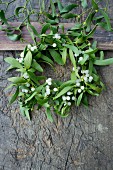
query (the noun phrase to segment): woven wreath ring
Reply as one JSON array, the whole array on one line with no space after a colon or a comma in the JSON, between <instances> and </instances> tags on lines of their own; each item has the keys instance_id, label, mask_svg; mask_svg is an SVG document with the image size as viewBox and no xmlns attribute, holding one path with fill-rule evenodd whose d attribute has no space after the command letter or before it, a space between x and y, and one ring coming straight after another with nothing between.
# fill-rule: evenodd
<instances>
[{"instance_id":1,"label":"woven wreath ring","mask_svg":"<svg viewBox=\"0 0 113 170\"><path fill-rule=\"evenodd\" d=\"M11 65L8 69L16 68L16 72L17 71L21 73L20 77L12 77L7 80L12 82L11 86L15 86L16 90L15 94L11 97L10 103L13 103L17 98L20 105L20 109L23 115L30 119L29 111L33 110L35 105L38 104L38 110L43 106L46 110L46 114L49 120L53 121L51 114L51 107L53 107L55 112L59 115L63 117L68 116L70 109L72 105L79 106L82 102L86 106L88 106L88 101L87 96L88 94L98 96L101 92L103 90L104 86L100 79L99 75L98 75L94 65L98 65L98 61L96 57L97 52L96 43L91 44L88 40L89 37L86 38L85 43L80 41L80 39L75 39L72 41L70 36L64 34L54 33L56 34L49 33L51 34L43 34L40 36L40 40L37 44L33 45L34 44L28 44L20 55L20 57L15 59L16 58L8 57L4 60ZM63 82L56 80L54 80L50 77L46 77L42 75L44 69L41 63L49 64L54 69L54 63L63 66L66 64L67 59L71 61L72 65L71 75L70 76L70 80Z\"/></svg>"}]
</instances>

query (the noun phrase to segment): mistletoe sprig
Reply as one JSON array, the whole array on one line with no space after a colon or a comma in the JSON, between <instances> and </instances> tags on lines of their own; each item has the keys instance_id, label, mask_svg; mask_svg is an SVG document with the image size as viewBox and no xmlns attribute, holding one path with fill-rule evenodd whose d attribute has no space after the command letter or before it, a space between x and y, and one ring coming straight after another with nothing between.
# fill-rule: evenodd
<instances>
[{"instance_id":1,"label":"mistletoe sprig","mask_svg":"<svg viewBox=\"0 0 113 170\"><path fill-rule=\"evenodd\" d=\"M74 105L79 107L82 103L88 108L88 95L99 96L103 89L104 89L104 85L101 80L99 76L95 66L102 66L106 65L113 64L113 58L104 59L104 55L103 51L99 51L97 47L97 43L90 41L101 19L101 26L104 22L104 27L111 31L111 26L109 20L107 20L108 16L105 12L100 10L97 2L93 0L92 1L93 6L91 7L90 12L85 21L82 24L77 14L77 21L73 27L65 31L64 25L59 24L59 19L63 17L67 19L68 18L76 17L75 14L69 12L73 9L78 7L74 4L64 7L59 0L55 3L51 1L51 13L42 12L45 17L46 23L43 23L41 33L38 33L36 29L31 25L30 19L28 20L28 24L31 30L30 31L32 37L34 41L34 44L28 44L20 55L20 57L15 59L16 58L8 57L4 60L10 64L9 70L14 69L21 74L17 77L12 77L7 79L13 83L7 88L16 87L16 92L12 96L10 103L11 104L17 99L20 105L20 109L23 115L27 117L30 121L31 115L31 111L33 111L35 105L37 105L37 109L40 109L41 107L45 107L45 112L48 118L51 122L53 121L52 114L52 108L54 112L62 117L68 117L70 108ZM67 60L70 60L72 66L70 72L71 72L69 80L64 82L57 80L44 76L44 72L43 63L49 65L52 69L55 67L55 63L62 66L66 66ZM99 10L103 16L93 18ZM60 13L56 13L56 12L55 4L57 4ZM40 39L37 43L36 39L37 36ZM93 22L93 29L90 28Z\"/></svg>"}]
</instances>

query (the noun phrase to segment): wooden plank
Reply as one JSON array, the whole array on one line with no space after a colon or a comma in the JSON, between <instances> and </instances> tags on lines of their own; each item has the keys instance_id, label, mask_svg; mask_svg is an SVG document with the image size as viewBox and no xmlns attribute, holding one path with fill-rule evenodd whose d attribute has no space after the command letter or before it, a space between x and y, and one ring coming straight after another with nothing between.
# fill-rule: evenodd
<instances>
[{"instance_id":1,"label":"wooden plank","mask_svg":"<svg viewBox=\"0 0 113 170\"><path fill-rule=\"evenodd\" d=\"M27 27L23 27L22 30L22 35L23 33L22 37L24 38L25 42L16 41L14 42L8 39L8 37L6 35L3 31L0 31L0 49L1 51L5 51L10 50L8 51L15 50L23 50L25 46L29 43L33 43L33 42L29 34L27 29L25 28ZM97 30L94 36L94 40L98 41L98 48L104 50L113 50L113 33L109 32L106 31L99 28L97 28ZM41 25L38 23L33 22L32 24L33 24L38 31L39 33L41 29ZM74 24L75 23L64 23L64 27L67 29L71 28ZM11 25L15 26L19 25L19 21L18 23L14 23Z\"/></svg>"}]
</instances>

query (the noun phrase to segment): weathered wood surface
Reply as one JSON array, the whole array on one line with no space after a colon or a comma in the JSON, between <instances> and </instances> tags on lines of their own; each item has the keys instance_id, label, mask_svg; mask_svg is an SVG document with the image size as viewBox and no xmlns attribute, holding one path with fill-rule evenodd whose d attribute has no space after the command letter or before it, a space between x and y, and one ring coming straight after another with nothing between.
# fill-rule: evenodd
<instances>
[{"instance_id":1,"label":"weathered wood surface","mask_svg":"<svg viewBox=\"0 0 113 170\"><path fill-rule=\"evenodd\" d=\"M21 116L19 110L17 103L16 103L11 106L8 105L8 100L13 92L12 90L4 91L4 89L9 83L6 79L11 76L15 76L15 72L10 72L6 73L6 69L8 65L4 62L4 58L8 56L12 56L14 57L18 56L18 52L13 51L8 52L0 52L0 119L0 170L113 170L113 75L112 77L113 69L113 65L105 67L102 67L98 70L104 83L106 84L107 88L99 97L89 97L90 105L88 110L82 107L78 108L73 108L71 112L69 117L65 119L61 119L60 117L54 116L55 122L52 124L47 120L43 109L40 111L35 111L33 114L33 120L30 122ZM64 80L64 81L69 78L70 65L68 64L65 68L57 67L57 72L53 74L53 70L47 67L45 68L45 72L48 77L56 78L60 78ZM113 16L113 1L110 1L109 5L110 9L110 15ZM113 56L113 52L105 52L105 57ZM21 0L15 5L19 6L25 0ZM67 0L63 0L64 4L69 2ZM112 41L110 35L109 37L108 42ZM70 0L70 2L75 2L75 0ZM106 1L102 1L103 4ZM34 0L33 3L37 1Z\"/></svg>"},{"instance_id":2,"label":"weathered wood surface","mask_svg":"<svg viewBox=\"0 0 113 170\"><path fill-rule=\"evenodd\" d=\"M0 50L4 51L9 50L23 50L25 46L29 43L33 43L33 42L26 27L23 27L22 30L22 38L26 41L22 43L21 41L16 41L14 42L8 39L7 35L4 33L6 32L0 31ZM94 36L94 41L95 39L98 43L98 48L102 50L113 50L113 32L108 32L103 29L99 28L98 28ZM74 27L74 23L63 23L66 30L72 27L73 25ZM31 23L34 25L38 32L40 32L41 28L41 25L38 23ZM18 24L20 23L14 23L11 25L16 26L20 25Z\"/></svg>"},{"instance_id":3,"label":"weathered wood surface","mask_svg":"<svg viewBox=\"0 0 113 170\"><path fill-rule=\"evenodd\" d=\"M0 56L1 70L0 74L1 80L0 93L1 99L0 108L1 106L0 117L0 170L112 170L113 168L113 80L112 76L113 70L113 65L111 66L105 67L100 70L99 71L103 80L107 87L107 90L102 93L99 97L89 97L90 105L88 110L82 107L78 108L73 107L68 118L62 119L60 117L54 116L55 122L52 124L47 120L43 110L34 112L32 121L30 122L21 116L19 110L18 106L16 103L11 106L8 106L8 99L13 91L11 90L7 91L3 91L5 87L9 84L7 80L9 76L15 75L15 72L6 73L7 64L3 62L4 57L13 55L15 57L15 53L8 52L2 53L1 51ZM64 68L57 66L57 72L55 73L50 69L46 67L45 73L48 77L66 79L69 77L70 66L69 64ZM112 52L105 54L112 57L113 53Z\"/></svg>"}]
</instances>

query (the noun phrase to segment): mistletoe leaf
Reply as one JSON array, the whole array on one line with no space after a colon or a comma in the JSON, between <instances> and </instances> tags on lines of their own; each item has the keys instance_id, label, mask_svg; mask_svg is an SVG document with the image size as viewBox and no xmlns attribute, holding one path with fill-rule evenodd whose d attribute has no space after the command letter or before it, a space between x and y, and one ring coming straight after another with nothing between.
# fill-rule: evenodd
<instances>
[{"instance_id":1,"label":"mistletoe leaf","mask_svg":"<svg viewBox=\"0 0 113 170\"><path fill-rule=\"evenodd\" d=\"M19 6L21 7L17 7L15 10L15 14L18 18L19 16L19 11L25 7Z\"/></svg>"},{"instance_id":2,"label":"mistletoe leaf","mask_svg":"<svg viewBox=\"0 0 113 170\"><path fill-rule=\"evenodd\" d=\"M99 10L97 9L99 8L96 2L95 1L95 0L90 1L92 2L92 5L95 10Z\"/></svg>"},{"instance_id":3,"label":"mistletoe leaf","mask_svg":"<svg viewBox=\"0 0 113 170\"><path fill-rule=\"evenodd\" d=\"M30 20L27 26L29 31L30 31L29 28L30 27L32 31L35 36L39 37L39 34L36 29L30 22Z\"/></svg>"},{"instance_id":4,"label":"mistletoe leaf","mask_svg":"<svg viewBox=\"0 0 113 170\"><path fill-rule=\"evenodd\" d=\"M41 34L45 34L48 29L50 28L50 23L48 23L44 25L42 29Z\"/></svg>"},{"instance_id":5,"label":"mistletoe leaf","mask_svg":"<svg viewBox=\"0 0 113 170\"><path fill-rule=\"evenodd\" d=\"M36 75L33 73L29 71L27 72L31 80L37 84L38 86L39 83Z\"/></svg>"},{"instance_id":6,"label":"mistletoe leaf","mask_svg":"<svg viewBox=\"0 0 113 170\"><path fill-rule=\"evenodd\" d=\"M7 20L5 16L5 14L3 10L0 10L0 18L2 21L3 22L7 25L9 25Z\"/></svg>"},{"instance_id":7,"label":"mistletoe leaf","mask_svg":"<svg viewBox=\"0 0 113 170\"><path fill-rule=\"evenodd\" d=\"M86 32L89 32L91 30L91 26L93 18L96 12L94 11L95 12L90 12L86 20L86 23L87 27Z\"/></svg>"},{"instance_id":8,"label":"mistletoe leaf","mask_svg":"<svg viewBox=\"0 0 113 170\"><path fill-rule=\"evenodd\" d=\"M47 107L46 109L46 113L47 119L51 122L53 122L52 113L51 115L50 107Z\"/></svg>"},{"instance_id":9,"label":"mistletoe leaf","mask_svg":"<svg viewBox=\"0 0 113 170\"><path fill-rule=\"evenodd\" d=\"M57 95L58 96L55 96L53 100L54 100L60 97L73 88L73 86L66 86L68 87L63 87L65 88L61 90Z\"/></svg>"},{"instance_id":10,"label":"mistletoe leaf","mask_svg":"<svg viewBox=\"0 0 113 170\"><path fill-rule=\"evenodd\" d=\"M99 11L101 12L106 22L108 31L111 31L112 30L109 16L108 15L105 11L100 9Z\"/></svg>"},{"instance_id":11,"label":"mistletoe leaf","mask_svg":"<svg viewBox=\"0 0 113 170\"><path fill-rule=\"evenodd\" d=\"M72 18L74 18L78 15L71 13L65 13L67 14L63 14L62 17L63 18L67 19Z\"/></svg>"},{"instance_id":12,"label":"mistletoe leaf","mask_svg":"<svg viewBox=\"0 0 113 170\"><path fill-rule=\"evenodd\" d=\"M102 89L93 84L87 84L88 86L99 94L101 93Z\"/></svg>"},{"instance_id":13,"label":"mistletoe leaf","mask_svg":"<svg viewBox=\"0 0 113 170\"><path fill-rule=\"evenodd\" d=\"M34 92L30 97L25 100L25 104L26 103L32 99L33 99L33 98L37 93L38 92Z\"/></svg>"},{"instance_id":14,"label":"mistletoe leaf","mask_svg":"<svg viewBox=\"0 0 113 170\"><path fill-rule=\"evenodd\" d=\"M102 51L100 51L100 60L104 60L104 52Z\"/></svg>"},{"instance_id":15,"label":"mistletoe leaf","mask_svg":"<svg viewBox=\"0 0 113 170\"><path fill-rule=\"evenodd\" d=\"M61 57L59 53L53 49L50 49L49 51L51 55L55 62L59 64L59 65L63 65L64 64Z\"/></svg>"},{"instance_id":16,"label":"mistletoe leaf","mask_svg":"<svg viewBox=\"0 0 113 170\"><path fill-rule=\"evenodd\" d=\"M41 58L42 59L45 61L46 61L51 64L53 64L53 61L49 58L46 56L42 55Z\"/></svg>"},{"instance_id":17,"label":"mistletoe leaf","mask_svg":"<svg viewBox=\"0 0 113 170\"><path fill-rule=\"evenodd\" d=\"M84 65L87 60L89 59L89 55L88 54L84 54L83 60L81 61L80 62L81 65Z\"/></svg>"},{"instance_id":18,"label":"mistletoe leaf","mask_svg":"<svg viewBox=\"0 0 113 170\"><path fill-rule=\"evenodd\" d=\"M26 69L29 69L31 67L32 61L32 55L31 51L28 51L24 59L24 65Z\"/></svg>"},{"instance_id":19,"label":"mistletoe leaf","mask_svg":"<svg viewBox=\"0 0 113 170\"><path fill-rule=\"evenodd\" d=\"M70 59L74 67L76 67L76 62L75 58L73 54L73 52L70 48L69 50L69 53Z\"/></svg>"},{"instance_id":20,"label":"mistletoe leaf","mask_svg":"<svg viewBox=\"0 0 113 170\"><path fill-rule=\"evenodd\" d=\"M91 33L87 34L86 39L88 39L92 37L94 35L97 25L89 32Z\"/></svg>"},{"instance_id":21,"label":"mistletoe leaf","mask_svg":"<svg viewBox=\"0 0 113 170\"><path fill-rule=\"evenodd\" d=\"M104 66L113 64L113 58L108 58L110 59L100 60L95 60L94 64L100 66Z\"/></svg>"},{"instance_id":22,"label":"mistletoe leaf","mask_svg":"<svg viewBox=\"0 0 113 170\"><path fill-rule=\"evenodd\" d=\"M7 33L8 38L12 41L16 41L20 39L21 37L21 31L19 31L19 34L13 34Z\"/></svg>"},{"instance_id":23,"label":"mistletoe leaf","mask_svg":"<svg viewBox=\"0 0 113 170\"><path fill-rule=\"evenodd\" d=\"M41 65L37 63L35 59L33 59L32 66L34 68L40 72L43 72L43 68L40 66Z\"/></svg>"},{"instance_id":24,"label":"mistletoe leaf","mask_svg":"<svg viewBox=\"0 0 113 170\"><path fill-rule=\"evenodd\" d=\"M54 3L52 0L50 0L51 7L52 11L52 16L55 17L56 15L56 11Z\"/></svg>"},{"instance_id":25,"label":"mistletoe leaf","mask_svg":"<svg viewBox=\"0 0 113 170\"><path fill-rule=\"evenodd\" d=\"M66 47L70 49L77 55L79 55L79 51L78 48L73 45L69 45L65 44Z\"/></svg>"},{"instance_id":26,"label":"mistletoe leaf","mask_svg":"<svg viewBox=\"0 0 113 170\"><path fill-rule=\"evenodd\" d=\"M77 106L79 106L81 102L83 95L83 93L81 93L78 98L77 101Z\"/></svg>"},{"instance_id":27,"label":"mistletoe leaf","mask_svg":"<svg viewBox=\"0 0 113 170\"><path fill-rule=\"evenodd\" d=\"M62 60L65 65L66 61L67 53L67 48L63 48L63 52L61 53L62 57Z\"/></svg>"},{"instance_id":28,"label":"mistletoe leaf","mask_svg":"<svg viewBox=\"0 0 113 170\"><path fill-rule=\"evenodd\" d=\"M86 94L84 94L82 98L82 102L87 109L88 107L88 98Z\"/></svg>"},{"instance_id":29,"label":"mistletoe leaf","mask_svg":"<svg viewBox=\"0 0 113 170\"><path fill-rule=\"evenodd\" d=\"M62 14L63 13L67 13L74 9L75 8L79 6L76 4L71 4L67 6L62 9L60 13Z\"/></svg>"},{"instance_id":30,"label":"mistletoe leaf","mask_svg":"<svg viewBox=\"0 0 113 170\"><path fill-rule=\"evenodd\" d=\"M59 87L62 89L67 86L70 86L75 84L75 80L73 81L74 80L69 80L69 81L62 83L63 84Z\"/></svg>"},{"instance_id":31,"label":"mistletoe leaf","mask_svg":"<svg viewBox=\"0 0 113 170\"><path fill-rule=\"evenodd\" d=\"M29 110L28 108L25 108L24 113L28 120L30 121L31 120Z\"/></svg>"},{"instance_id":32,"label":"mistletoe leaf","mask_svg":"<svg viewBox=\"0 0 113 170\"><path fill-rule=\"evenodd\" d=\"M14 68L18 68L22 69L23 68L21 64L14 58L10 57L6 57L4 60L11 65L11 69Z\"/></svg>"},{"instance_id":33,"label":"mistletoe leaf","mask_svg":"<svg viewBox=\"0 0 113 170\"><path fill-rule=\"evenodd\" d=\"M12 77L7 79L9 80L7 81L10 81L14 83L15 84L19 84L26 83L26 80L24 78L20 77Z\"/></svg>"},{"instance_id":34,"label":"mistletoe leaf","mask_svg":"<svg viewBox=\"0 0 113 170\"><path fill-rule=\"evenodd\" d=\"M87 1L88 0L81 0L82 7L85 8L88 6Z\"/></svg>"},{"instance_id":35,"label":"mistletoe leaf","mask_svg":"<svg viewBox=\"0 0 113 170\"><path fill-rule=\"evenodd\" d=\"M9 102L9 104L12 104L17 98L19 94L19 86L18 86L15 93L13 94Z\"/></svg>"},{"instance_id":36,"label":"mistletoe leaf","mask_svg":"<svg viewBox=\"0 0 113 170\"><path fill-rule=\"evenodd\" d=\"M63 6L60 0L57 0L58 8L60 12L60 14L63 8Z\"/></svg>"}]
</instances>

